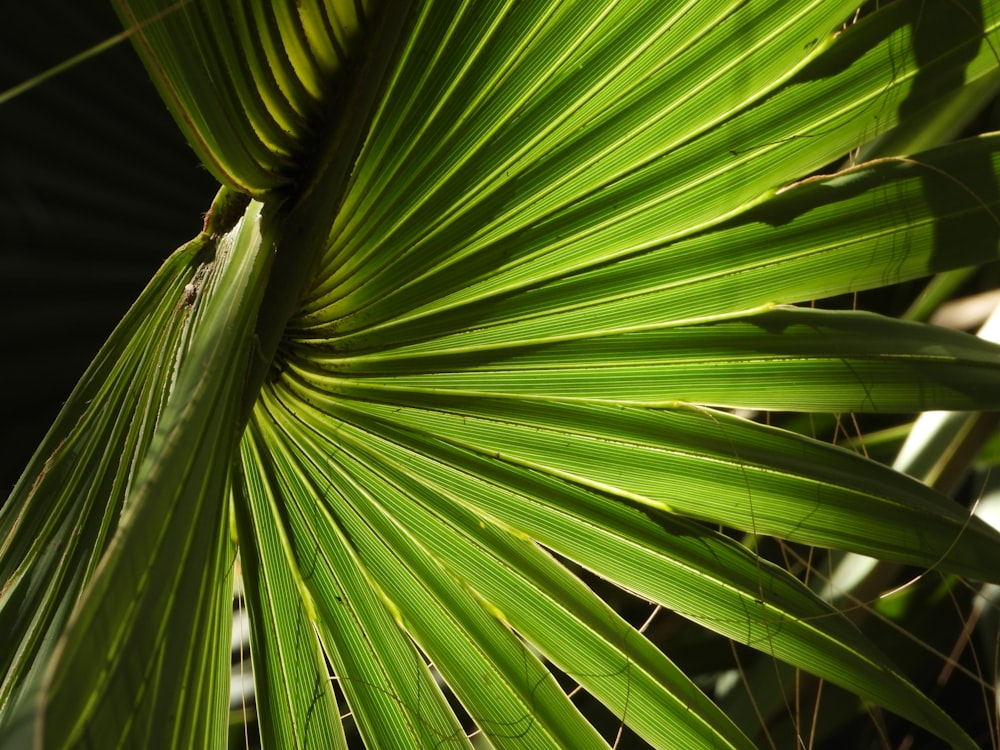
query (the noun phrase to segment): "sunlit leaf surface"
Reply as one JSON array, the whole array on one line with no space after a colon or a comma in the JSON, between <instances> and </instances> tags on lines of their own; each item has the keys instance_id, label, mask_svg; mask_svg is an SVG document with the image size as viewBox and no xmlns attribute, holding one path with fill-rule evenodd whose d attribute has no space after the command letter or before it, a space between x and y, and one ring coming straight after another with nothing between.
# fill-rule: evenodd
<instances>
[{"instance_id":1,"label":"sunlit leaf surface","mask_svg":"<svg viewBox=\"0 0 1000 750\"><path fill-rule=\"evenodd\" d=\"M1000 348L968 335L866 313L818 311L792 305L995 260L1000 229L1000 139L992 135L836 168L847 152L890 132L885 143L934 146L957 127L957 103L983 102L997 85L1000 6L897 1L854 24L853 2L423 2L379 13L364 4L293 5L118 2L162 94L203 160L223 182L264 200L228 217L219 202L196 248L215 248L216 261L178 250L100 357L0 516L4 589L0 614L17 644L1 651L9 725L52 746L185 746L201 735L221 741L220 660L229 568L228 507L242 557L261 738L275 747L346 747L357 733L369 747L604 747L613 741L566 688L576 683L651 747L754 747L743 722L593 588L591 573L713 632L853 693L962 748L977 746L866 634L790 569L756 554L758 535L1000 582L1000 535L961 506L917 481L845 450L733 415L725 409L880 412L1000 409Z\"/></svg>"}]
</instances>

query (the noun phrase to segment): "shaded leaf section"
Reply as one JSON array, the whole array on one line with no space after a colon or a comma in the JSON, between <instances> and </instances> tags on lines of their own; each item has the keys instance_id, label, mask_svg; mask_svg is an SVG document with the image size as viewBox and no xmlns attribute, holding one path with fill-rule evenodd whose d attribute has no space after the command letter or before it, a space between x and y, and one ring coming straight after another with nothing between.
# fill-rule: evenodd
<instances>
[{"instance_id":1,"label":"shaded leaf section","mask_svg":"<svg viewBox=\"0 0 1000 750\"><path fill-rule=\"evenodd\" d=\"M6 718L24 687L36 683L71 609L92 577L111 541L135 484L138 465L147 451L176 378L183 350L193 328L197 297L188 304L186 286L198 287L214 263L215 244L204 234L176 251L164 264L89 367L0 512L0 580L4 581L0 609L2 683L0 701Z\"/></svg>"},{"instance_id":2,"label":"shaded leaf section","mask_svg":"<svg viewBox=\"0 0 1000 750\"><path fill-rule=\"evenodd\" d=\"M259 234L259 205L251 209L234 231L217 242L215 261L198 282L199 302L184 338L175 349L179 362L175 380L161 391L167 398L146 452L136 467L127 507L108 547L47 663L38 698L35 731L46 747L139 745L156 746L188 745L205 739L220 744L225 736L229 649L226 634L231 613L231 550L226 525L230 466L239 436L240 378L232 376L246 368L250 351L249 335L271 256ZM179 304L189 301L189 289Z\"/></svg>"},{"instance_id":3,"label":"shaded leaf section","mask_svg":"<svg viewBox=\"0 0 1000 750\"><path fill-rule=\"evenodd\" d=\"M335 112L349 83L349 63L358 57L365 35L371 31L374 3L305 1L293 3L181 0L114 0L114 5L127 30L132 30L136 47L167 106L201 160L222 183L257 197L293 182L312 143L341 113Z\"/></svg>"}]
</instances>

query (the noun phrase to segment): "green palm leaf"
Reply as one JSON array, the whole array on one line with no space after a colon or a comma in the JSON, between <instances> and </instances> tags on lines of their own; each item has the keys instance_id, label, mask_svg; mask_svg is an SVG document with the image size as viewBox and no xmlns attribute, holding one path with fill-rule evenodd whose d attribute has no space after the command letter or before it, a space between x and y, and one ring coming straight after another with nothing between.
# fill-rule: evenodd
<instances>
[{"instance_id":1,"label":"green palm leaf","mask_svg":"<svg viewBox=\"0 0 1000 750\"><path fill-rule=\"evenodd\" d=\"M710 630L843 687L963 748L976 745L959 725L918 690L875 643L796 577L733 540L721 527L997 582L1000 538L991 527L936 491L850 452L724 413L719 406L804 411L903 411L999 408L998 347L966 335L863 313L824 312L783 306L994 260L1000 235L999 140L986 136L808 178L874 136L894 132L884 143L935 145L955 128L957 106L985 100L998 86L1000 5L896 2L845 30L852 2L419 3L378 13L363 3L184 3L116 2L168 107L202 160L225 185L200 236L169 259L84 378L0 514L1 717L6 747L223 745L226 635L235 529L245 580L261 736L268 746L347 747L346 707L367 745L407 748L474 743L456 705L495 747L602 747L607 744L556 679L565 674L654 747L752 747L750 739L698 683L593 591L569 565L579 565Z\"/></svg>"}]
</instances>

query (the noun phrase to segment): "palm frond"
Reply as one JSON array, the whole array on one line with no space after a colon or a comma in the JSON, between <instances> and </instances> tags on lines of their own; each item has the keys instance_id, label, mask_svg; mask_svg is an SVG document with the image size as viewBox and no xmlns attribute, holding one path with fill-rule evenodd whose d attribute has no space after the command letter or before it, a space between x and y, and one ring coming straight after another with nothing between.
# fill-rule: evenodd
<instances>
[{"instance_id":1,"label":"palm frond","mask_svg":"<svg viewBox=\"0 0 1000 750\"><path fill-rule=\"evenodd\" d=\"M367 745L395 747L475 746L472 730L496 747L605 747L607 743L559 681L572 679L652 746L753 747L744 724L582 580L584 569L733 641L848 690L959 747L976 747L964 728L920 691L871 638L797 576L735 539L739 531L997 583L1000 535L942 493L857 454L726 413L728 407L812 412L998 408L1000 347L968 335L866 313L836 313L787 306L994 260L1000 235L997 137L938 144L957 129L962 106L986 100L1000 82L1000 5L897 1L852 25L854 2L417 3L374 11L365 4L118 1L117 6L176 121L224 188L200 236L170 259L94 363L0 515L1 622L13 645L0 649L6 745L33 737L40 747L223 744L226 620L231 589L230 509L245 572L260 731L268 745L348 747L345 707ZM829 166L866 142L874 160L837 170Z\"/></svg>"}]
</instances>

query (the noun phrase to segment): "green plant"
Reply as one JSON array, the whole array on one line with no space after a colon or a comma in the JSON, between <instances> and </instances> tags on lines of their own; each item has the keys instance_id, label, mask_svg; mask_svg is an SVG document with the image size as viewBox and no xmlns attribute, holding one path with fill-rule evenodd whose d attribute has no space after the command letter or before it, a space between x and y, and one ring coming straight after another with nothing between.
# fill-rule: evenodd
<instances>
[{"instance_id":1,"label":"green plant","mask_svg":"<svg viewBox=\"0 0 1000 750\"><path fill-rule=\"evenodd\" d=\"M171 255L89 369L0 514L3 649L0 717L8 746L210 746L225 744L231 595L237 547L251 622L256 703L265 745L346 746L331 672L365 742L381 747L474 745L436 678L438 673L494 746L583 748L607 744L552 674L575 681L653 747L754 746L747 728L593 590L581 568L766 656L783 696L781 662L845 689L960 747L976 747L964 728L924 696L834 604L805 584L820 566L781 567L757 535L783 540L791 557L818 546L975 580L1000 580L1000 538L992 528L938 491L855 453L728 413L732 408L779 412L899 412L998 409L998 347L966 334L868 313L823 311L788 305L989 262L997 256L1000 140L990 135L946 143L997 89L997 2L894 2L855 23L852 2L416 3L379 14L365 5L119 1L116 5L165 101L203 163L224 184L199 236ZM858 146L858 165L830 167Z\"/></svg>"}]
</instances>

